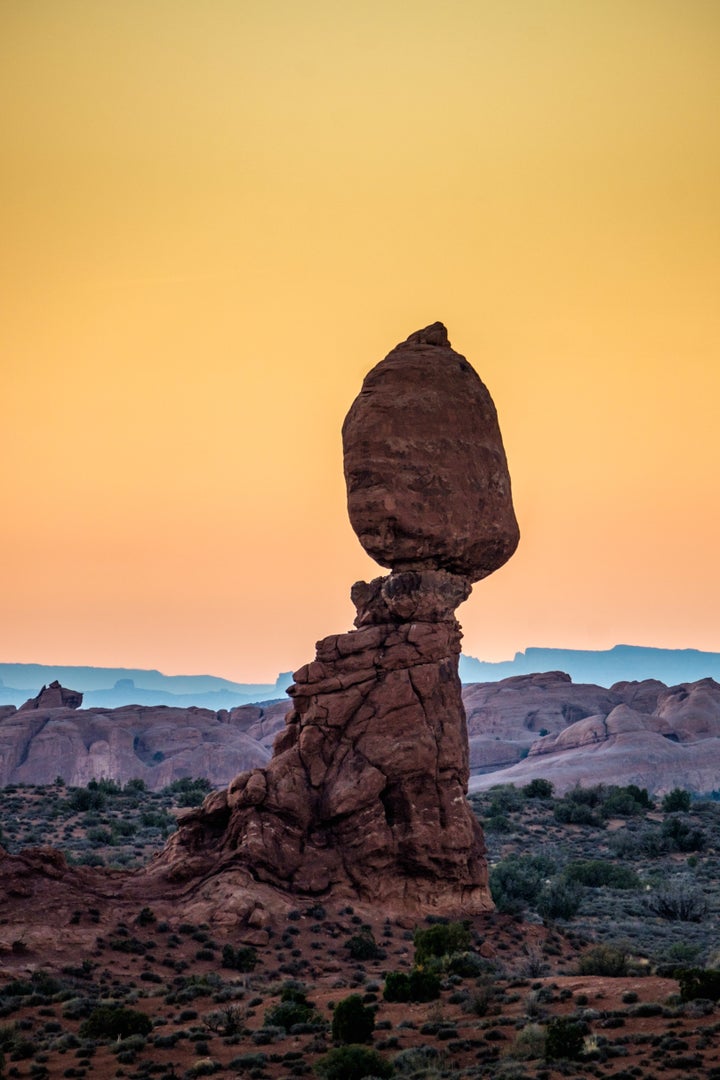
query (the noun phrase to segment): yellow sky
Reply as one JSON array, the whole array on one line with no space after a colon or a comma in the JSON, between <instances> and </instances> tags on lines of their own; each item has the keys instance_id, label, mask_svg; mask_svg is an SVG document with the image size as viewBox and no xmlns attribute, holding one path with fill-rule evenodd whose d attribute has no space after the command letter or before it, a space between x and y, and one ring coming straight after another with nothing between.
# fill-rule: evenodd
<instances>
[{"instance_id":1,"label":"yellow sky","mask_svg":"<svg viewBox=\"0 0 720 1080\"><path fill-rule=\"evenodd\" d=\"M139 666L261 680L312 658L315 639L351 625L351 582L380 572L362 552L345 515L339 427L366 371L411 331L440 318L494 395L506 444L522 536L517 555L460 609L467 653L498 660L530 645L605 648L619 642L719 650L720 192L720 9L714 0L436 0L355 2L256 0L6 0L0 7L0 146L0 362L3 426L0 574L1 660Z\"/></svg>"}]
</instances>

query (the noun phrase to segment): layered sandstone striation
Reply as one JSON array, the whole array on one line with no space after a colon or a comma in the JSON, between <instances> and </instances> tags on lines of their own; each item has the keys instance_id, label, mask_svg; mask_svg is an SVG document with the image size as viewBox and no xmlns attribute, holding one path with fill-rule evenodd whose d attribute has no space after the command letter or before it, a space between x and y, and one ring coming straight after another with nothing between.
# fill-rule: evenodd
<instances>
[{"instance_id":1,"label":"layered sandstone striation","mask_svg":"<svg viewBox=\"0 0 720 1080\"><path fill-rule=\"evenodd\" d=\"M256 880L299 894L345 893L393 908L469 913L491 907L482 834L467 804L468 742L458 669L461 632L453 612L470 594L472 584L504 563L519 542L507 467L494 407L488 392L466 360L451 349L444 326L438 323L412 335L370 372L342 427L350 519L366 551L393 573L352 587L357 629L319 641L315 660L296 673L290 690L293 706L267 767L246 771L184 818L160 861L168 877L177 881L233 867L245 867Z\"/></svg>"}]
</instances>

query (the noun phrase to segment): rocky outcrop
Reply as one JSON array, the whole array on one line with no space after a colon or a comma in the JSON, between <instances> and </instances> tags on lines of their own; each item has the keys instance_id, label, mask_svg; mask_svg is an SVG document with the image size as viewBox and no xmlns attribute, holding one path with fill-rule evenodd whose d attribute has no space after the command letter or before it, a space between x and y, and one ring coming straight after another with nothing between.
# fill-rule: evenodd
<instances>
[{"instance_id":1,"label":"rocky outcrop","mask_svg":"<svg viewBox=\"0 0 720 1080\"><path fill-rule=\"evenodd\" d=\"M204 776L215 786L225 785L240 771L264 764L269 758L272 732L282 725L288 704L248 707L216 713L204 709L130 706L117 709L95 709L42 708L12 711L0 721L0 783L52 784L59 775L70 785L80 786L106 777L124 785L129 779L142 779L150 790L158 790L179 778Z\"/></svg>"},{"instance_id":2,"label":"rocky outcrop","mask_svg":"<svg viewBox=\"0 0 720 1080\"><path fill-rule=\"evenodd\" d=\"M643 683L618 683L603 693L616 703L533 741L525 758L507 768L473 777L470 782L471 791L482 790L499 783L527 784L538 776L552 781L559 794L578 784L636 784L660 795L678 786L701 794L717 789L720 769L720 686L709 678L696 683L667 688L653 679Z\"/></svg>"},{"instance_id":3,"label":"rocky outcrop","mask_svg":"<svg viewBox=\"0 0 720 1080\"><path fill-rule=\"evenodd\" d=\"M26 701L18 711L46 709L78 709L83 703L83 693L63 688L59 681L55 680L47 686L44 685L36 696Z\"/></svg>"},{"instance_id":4,"label":"rocky outcrop","mask_svg":"<svg viewBox=\"0 0 720 1080\"><path fill-rule=\"evenodd\" d=\"M365 550L393 573L352 587L356 630L319 641L315 661L295 673L291 709L267 767L244 772L185 817L159 862L171 880L201 876L242 865L258 880L298 895L347 894L387 906L415 911L470 912L491 908L482 835L465 799L469 772L467 734L458 669L461 634L453 612L470 594L471 584L507 561L518 541L506 462L494 407L487 391L467 361L451 349L444 326L438 323L412 335L370 372L342 427L349 516Z\"/></svg>"},{"instance_id":5,"label":"rocky outcrop","mask_svg":"<svg viewBox=\"0 0 720 1080\"><path fill-rule=\"evenodd\" d=\"M606 714L623 700L618 693L588 684L574 684L564 672L546 672L508 678L495 683L479 683L465 687L463 694L469 731L471 773L488 772L508 767L519 761L539 737L561 732L576 721L595 714Z\"/></svg>"}]
</instances>

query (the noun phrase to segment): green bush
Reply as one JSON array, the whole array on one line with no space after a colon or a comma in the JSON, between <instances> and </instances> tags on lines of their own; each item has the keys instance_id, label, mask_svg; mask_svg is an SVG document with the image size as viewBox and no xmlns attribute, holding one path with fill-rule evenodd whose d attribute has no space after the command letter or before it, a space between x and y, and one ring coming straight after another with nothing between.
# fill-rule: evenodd
<instances>
[{"instance_id":1,"label":"green bush","mask_svg":"<svg viewBox=\"0 0 720 1080\"><path fill-rule=\"evenodd\" d=\"M555 819L562 824L575 824L596 827L602 827L604 823L601 817L587 804L567 799L556 802L553 811Z\"/></svg>"},{"instance_id":2,"label":"green bush","mask_svg":"<svg viewBox=\"0 0 720 1080\"><path fill-rule=\"evenodd\" d=\"M140 1011L121 1006L101 1006L94 1009L87 1018L80 1024L79 1033L82 1038L100 1038L125 1039L132 1035L147 1035L152 1029L152 1022L146 1014Z\"/></svg>"},{"instance_id":3,"label":"green bush","mask_svg":"<svg viewBox=\"0 0 720 1080\"><path fill-rule=\"evenodd\" d=\"M404 972L390 972L386 977L383 996L386 1001L395 1002L425 1002L435 1000L440 996L440 979L434 972L415 968L408 974Z\"/></svg>"},{"instance_id":4,"label":"green bush","mask_svg":"<svg viewBox=\"0 0 720 1080\"><path fill-rule=\"evenodd\" d=\"M607 790L602 803L602 813L604 817L619 817L636 816L654 808L654 804L646 788L640 789L637 785L631 784L624 787L611 786Z\"/></svg>"},{"instance_id":5,"label":"green bush","mask_svg":"<svg viewBox=\"0 0 720 1080\"><path fill-rule=\"evenodd\" d=\"M706 841L705 836L701 829L692 827L684 818L672 814L664 820L661 832L670 849L686 853L703 850Z\"/></svg>"},{"instance_id":6,"label":"green bush","mask_svg":"<svg viewBox=\"0 0 720 1080\"><path fill-rule=\"evenodd\" d=\"M332 1027L332 1037L337 1042L345 1044L357 1044L369 1042L375 1024L375 1014L374 1010L364 1005L361 997L357 994L353 994L338 1002L333 1012Z\"/></svg>"},{"instance_id":7,"label":"green bush","mask_svg":"<svg viewBox=\"0 0 720 1080\"><path fill-rule=\"evenodd\" d=\"M499 862L492 869L490 875L490 888L493 899L499 911L510 914L520 914L526 907L534 905L544 885L546 879L555 872L555 863L543 855L520 856L512 855Z\"/></svg>"},{"instance_id":8,"label":"green bush","mask_svg":"<svg viewBox=\"0 0 720 1080\"><path fill-rule=\"evenodd\" d=\"M415 964L423 964L432 958L441 958L455 953L467 951L471 943L471 935L469 927L466 923L458 922L438 923L426 929L418 928L414 931Z\"/></svg>"},{"instance_id":9,"label":"green bush","mask_svg":"<svg viewBox=\"0 0 720 1080\"><path fill-rule=\"evenodd\" d=\"M691 797L690 792L677 787L664 796L661 803L661 808L664 813L683 812L689 812L691 803Z\"/></svg>"},{"instance_id":10,"label":"green bush","mask_svg":"<svg viewBox=\"0 0 720 1080\"><path fill-rule=\"evenodd\" d=\"M621 866L609 861L600 859L580 860L569 863L564 872L567 880L591 888L596 888L604 886L616 889L636 889L640 887L641 883L637 874L629 867Z\"/></svg>"},{"instance_id":11,"label":"green bush","mask_svg":"<svg viewBox=\"0 0 720 1080\"><path fill-rule=\"evenodd\" d=\"M720 1000L720 969L707 969L693 968L680 971L678 977L681 999L687 1001L698 999L703 999L714 1001Z\"/></svg>"},{"instance_id":12,"label":"green bush","mask_svg":"<svg viewBox=\"0 0 720 1080\"><path fill-rule=\"evenodd\" d=\"M550 1021L545 1031L545 1057L547 1061L562 1060L576 1060L582 1055L584 1047L584 1039L586 1028L584 1024L565 1017L559 1017Z\"/></svg>"},{"instance_id":13,"label":"green bush","mask_svg":"<svg viewBox=\"0 0 720 1080\"><path fill-rule=\"evenodd\" d=\"M554 787L551 781L541 778L535 778L529 784L525 785L522 789L523 794L528 798L550 799L553 795Z\"/></svg>"},{"instance_id":14,"label":"green bush","mask_svg":"<svg viewBox=\"0 0 720 1080\"><path fill-rule=\"evenodd\" d=\"M579 960L578 967L579 973L583 975L595 975L611 977L622 977L627 975L627 953L622 949L608 944L598 944L589 949Z\"/></svg>"},{"instance_id":15,"label":"green bush","mask_svg":"<svg viewBox=\"0 0 720 1080\"><path fill-rule=\"evenodd\" d=\"M66 801L66 805L72 812L86 812L90 810L100 810L104 808L106 803L106 797L104 791L89 787L83 788L76 788L72 789L70 794Z\"/></svg>"},{"instance_id":16,"label":"green bush","mask_svg":"<svg viewBox=\"0 0 720 1080\"><path fill-rule=\"evenodd\" d=\"M352 959L360 961L382 958L385 955L376 942L372 932L368 930L352 936L345 943L345 947L347 948Z\"/></svg>"},{"instance_id":17,"label":"green bush","mask_svg":"<svg viewBox=\"0 0 720 1080\"><path fill-rule=\"evenodd\" d=\"M305 991L296 985L288 984L282 990L280 1003L266 1011L264 1019L264 1026L284 1028L288 1033L295 1024L313 1024L320 1021L320 1016L315 1010L313 1004L307 1001Z\"/></svg>"},{"instance_id":18,"label":"green bush","mask_svg":"<svg viewBox=\"0 0 720 1080\"><path fill-rule=\"evenodd\" d=\"M410 977L408 973L404 972L391 972L386 975L383 997L386 1001L393 1002L410 1002Z\"/></svg>"},{"instance_id":19,"label":"green bush","mask_svg":"<svg viewBox=\"0 0 720 1080\"><path fill-rule=\"evenodd\" d=\"M374 1050L362 1046L348 1045L331 1050L315 1064L315 1070L323 1080L362 1080L366 1077L377 1077L383 1079L393 1076L393 1066Z\"/></svg>"},{"instance_id":20,"label":"green bush","mask_svg":"<svg viewBox=\"0 0 720 1080\"><path fill-rule=\"evenodd\" d=\"M546 1031L540 1024L530 1023L525 1026L515 1037L508 1053L511 1058L519 1060L531 1060L545 1057L546 1043Z\"/></svg>"},{"instance_id":21,"label":"green bush","mask_svg":"<svg viewBox=\"0 0 720 1080\"><path fill-rule=\"evenodd\" d=\"M439 977L433 972L414 968L410 974L410 1001L415 1002L428 1002L437 999L440 995L441 986Z\"/></svg>"},{"instance_id":22,"label":"green bush","mask_svg":"<svg viewBox=\"0 0 720 1080\"><path fill-rule=\"evenodd\" d=\"M544 919L551 920L558 919L570 920L576 915L580 908L581 902L581 893L575 884L561 879L556 879L548 884L544 885L539 894L535 906L537 911Z\"/></svg>"},{"instance_id":23,"label":"green bush","mask_svg":"<svg viewBox=\"0 0 720 1080\"><path fill-rule=\"evenodd\" d=\"M222 966L228 968L240 971L245 973L253 971L257 964L258 960L257 950L251 946L242 946L234 949L230 944L226 944L223 948L222 953Z\"/></svg>"}]
</instances>

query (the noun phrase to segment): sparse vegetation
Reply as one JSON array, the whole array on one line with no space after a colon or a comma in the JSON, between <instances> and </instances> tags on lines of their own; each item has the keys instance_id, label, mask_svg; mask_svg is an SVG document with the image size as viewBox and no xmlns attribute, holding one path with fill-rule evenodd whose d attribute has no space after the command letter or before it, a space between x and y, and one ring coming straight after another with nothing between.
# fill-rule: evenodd
<instances>
[{"instance_id":1,"label":"sparse vegetation","mask_svg":"<svg viewBox=\"0 0 720 1080\"><path fill-rule=\"evenodd\" d=\"M259 1080L289 1080L297 1076L405 1076L421 1080L541 1080L608 1075L620 1080L720 1078L715 1041L720 984L715 928L720 914L720 802L691 799L689 809L654 810L639 788L596 789L585 803L599 824L563 823L555 815L559 799L542 783L528 791L504 788L470 800L483 821L491 812L507 826L487 835L493 890L504 910L461 923L431 916L416 926L385 911L373 918L364 908L303 901L283 919L269 917L266 932L244 926L206 925L195 906L180 918L148 896L133 909L109 913L107 904L80 896L65 916L72 933L84 934L90 945L61 969L42 968L31 937L7 931L4 963L19 973L0 981L0 1051L6 1057L5 1075L32 1080L61 1076L193 1077L217 1073ZM125 852L135 865L159 846L180 794L203 789L187 783L172 795L101 783L84 811L67 806L74 788L18 789L2 793L6 841L22 848L28 837L72 835L71 858L94 857L114 866ZM115 1034L112 1019L127 1013L145 1018Z\"/></svg>"}]
</instances>

